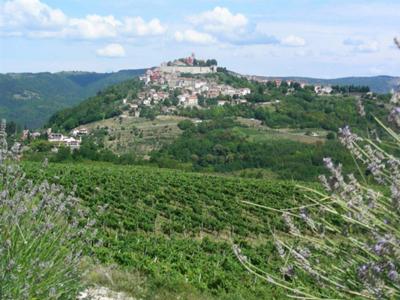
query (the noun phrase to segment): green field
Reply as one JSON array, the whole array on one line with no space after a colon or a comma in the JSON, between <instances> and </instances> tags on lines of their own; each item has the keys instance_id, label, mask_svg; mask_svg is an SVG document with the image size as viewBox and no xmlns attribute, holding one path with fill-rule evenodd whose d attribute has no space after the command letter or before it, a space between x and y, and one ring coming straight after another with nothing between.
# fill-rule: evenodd
<instances>
[{"instance_id":1,"label":"green field","mask_svg":"<svg viewBox=\"0 0 400 300\"><path fill-rule=\"evenodd\" d=\"M285 292L274 286L256 279L245 271L232 252L232 243L239 243L256 265L273 272L278 272L280 263L274 250L270 235L270 226L283 228L279 216L245 206L240 201L247 200L277 208L287 208L303 198L296 192L293 182L252 180L196 174L170 170L139 167L116 166L109 164L50 164L47 169L42 170L40 165L35 163L25 163L24 168L28 176L36 180L43 179L62 185L68 189L77 186L77 194L95 215L99 205L109 205L104 214L96 217L103 246L93 248L94 257L102 264L107 265L114 264L144 275L150 283L153 291L162 289L178 295L185 295L182 289L192 292L182 298L191 299L196 295L202 295L206 298L245 299L261 299L284 298ZM151 299L156 296L148 291L143 297Z\"/></svg>"}]
</instances>

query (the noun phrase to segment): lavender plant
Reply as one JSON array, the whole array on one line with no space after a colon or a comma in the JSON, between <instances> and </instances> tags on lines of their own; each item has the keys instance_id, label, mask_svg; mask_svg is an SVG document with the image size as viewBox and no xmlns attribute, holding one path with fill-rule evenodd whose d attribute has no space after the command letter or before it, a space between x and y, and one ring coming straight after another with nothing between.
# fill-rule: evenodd
<instances>
[{"instance_id":1,"label":"lavender plant","mask_svg":"<svg viewBox=\"0 0 400 300\"><path fill-rule=\"evenodd\" d=\"M397 155L400 149L400 107L396 107L397 102L393 101L388 118L389 126L377 119L374 120L381 126L387 137L384 142L374 133L367 139L353 133L348 126L339 130L339 139L359 164L360 171L364 168L375 180L374 184L367 184L362 171L358 179L353 174L343 175L341 164L336 164L329 158L323 159L330 176L320 176L324 191L298 185L298 187L308 202L285 210L278 210L260 205L255 205L270 211L282 213L282 218L286 226L287 231L278 231L270 229L278 257L282 258L281 276L259 269L244 255L239 247L235 245L233 250L239 260L248 271L272 284L282 287L288 291L288 297L299 299L337 298L342 299L400 299L400 160ZM357 107L361 117L365 116L365 111L361 101L357 101ZM396 38L396 43L400 49L400 44Z\"/></svg>"},{"instance_id":2,"label":"lavender plant","mask_svg":"<svg viewBox=\"0 0 400 300\"><path fill-rule=\"evenodd\" d=\"M6 140L5 121L2 121L0 129L0 272L0 299L76 299L77 294L81 289L80 272L79 267L82 255L82 251L95 233L91 228L93 222L86 222L86 213L80 209L79 201L74 195L73 191L69 192L60 187L45 181L39 184L35 184L27 178L18 163L13 160L14 153L8 151Z\"/></svg>"}]
</instances>

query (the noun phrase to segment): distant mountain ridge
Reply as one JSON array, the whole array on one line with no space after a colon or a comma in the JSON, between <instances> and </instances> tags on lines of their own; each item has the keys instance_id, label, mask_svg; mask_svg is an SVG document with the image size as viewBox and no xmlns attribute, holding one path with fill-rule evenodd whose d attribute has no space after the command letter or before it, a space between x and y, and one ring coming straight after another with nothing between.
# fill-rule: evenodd
<instances>
[{"instance_id":1,"label":"distant mountain ridge","mask_svg":"<svg viewBox=\"0 0 400 300\"><path fill-rule=\"evenodd\" d=\"M146 69L139 69L135 70L122 70L117 72L107 73L83 72L76 72L78 71L51 73L47 72L37 73L14 73L0 74L0 118L5 118L27 126L30 128L37 128L45 124L49 117L56 112L62 109L74 106L89 97L110 86L144 74Z\"/></svg>"},{"instance_id":2,"label":"distant mountain ridge","mask_svg":"<svg viewBox=\"0 0 400 300\"><path fill-rule=\"evenodd\" d=\"M362 77L347 77L331 79L323 79L304 77L298 77L294 76L284 77L258 76L257 77L271 80L273 79L290 80L316 85L345 85L364 86L368 86L372 92L383 94L384 93L389 93L393 89L398 91L400 84L400 77L396 77L383 75L382 76Z\"/></svg>"}]
</instances>

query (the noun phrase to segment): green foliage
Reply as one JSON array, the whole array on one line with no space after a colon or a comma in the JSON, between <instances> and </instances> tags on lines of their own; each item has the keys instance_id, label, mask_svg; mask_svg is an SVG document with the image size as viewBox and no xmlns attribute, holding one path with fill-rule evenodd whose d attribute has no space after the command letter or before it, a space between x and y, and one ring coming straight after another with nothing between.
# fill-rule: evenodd
<instances>
[{"instance_id":1,"label":"green foliage","mask_svg":"<svg viewBox=\"0 0 400 300\"><path fill-rule=\"evenodd\" d=\"M334 93L344 93L342 94L349 93L366 93L370 92L370 88L367 86L360 86L348 85L344 85L338 86L340 85L333 85L332 88Z\"/></svg>"},{"instance_id":2,"label":"green foliage","mask_svg":"<svg viewBox=\"0 0 400 300\"><path fill-rule=\"evenodd\" d=\"M195 125L191 120L183 120L178 123L178 125L179 129L184 130L190 130L195 129L196 126Z\"/></svg>"},{"instance_id":3,"label":"green foliage","mask_svg":"<svg viewBox=\"0 0 400 300\"><path fill-rule=\"evenodd\" d=\"M98 93L97 96L90 98L73 108L68 108L57 113L51 117L47 126L68 131L80 125L100 120L114 117L119 115L123 112L121 110L122 100L129 94L136 94L143 84L138 80L129 80L109 88L104 91Z\"/></svg>"},{"instance_id":4,"label":"green foliage","mask_svg":"<svg viewBox=\"0 0 400 300\"><path fill-rule=\"evenodd\" d=\"M146 107L141 108L140 117L142 117L150 120L154 120L156 117L156 110L154 108Z\"/></svg>"},{"instance_id":5,"label":"green foliage","mask_svg":"<svg viewBox=\"0 0 400 300\"><path fill-rule=\"evenodd\" d=\"M36 152L48 152L53 148L53 144L45 140L39 140L39 139L31 142L30 145L31 151Z\"/></svg>"},{"instance_id":6,"label":"green foliage","mask_svg":"<svg viewBox=\"0 0 400 300\"><path fill-rule=\"evenodd\" d=\"M69 147L67 147L61 146L63 147L59 147L58 151L54 159L54 161L59 162L63 161L67 161L71 159L72 158L71 153L71 151Z\"/></svg>"},{"instance_id":7,"label":"green foliage","mask_svg":"<svg viewBox=\"0 0 400 300\"><path fill-rule=\"evenodd\" d=\"M199 66L203 67L208 66L217 66L218 64L217 60L213 59L202 60L194 59L193 65L195 66Z\"/></svg>"},{"instance_id":8,"label":"green foliage","mask_svg":"<svg viewBox=\"0 0 400 300\"><path fill-rule=\"evenodd\" d=\"M152 153L152 160L162 167L169 167L174 166L172 161L183 163L191 163L193 170L203 171L230 172L246 169L267 169L278 175L282 179L315 180L324 170L322 159L327 156L344 161L350 171L356 171L351 157L337 141L330 141L314 145L282 139L257 142L248 139L241 126L229 119L220 119L199 124L195 126L188 126L182 136L173 143L167 145L159 151Z\"/></svg>"}]
</instances>

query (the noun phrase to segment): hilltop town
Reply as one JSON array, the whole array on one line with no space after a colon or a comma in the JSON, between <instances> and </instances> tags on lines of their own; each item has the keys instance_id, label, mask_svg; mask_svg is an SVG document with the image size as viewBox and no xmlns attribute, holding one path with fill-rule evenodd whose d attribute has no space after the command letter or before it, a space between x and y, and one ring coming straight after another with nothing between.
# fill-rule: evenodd
<instances>
[{"instance_id":1,"label":"hilltop town","mask_svg":"<svg viewBox=\"0 0 400 300\"><path fill-rule=\"evenodd\" d=\"M243 97L251 93L250 88L242 88L236 89L231 86L224 84L219 84L215 77L209 76L218 72L217 60L197 60L194 54L184 59L178 59L171 62L161 64L161 66L147 71L145 75L140 78L146 85L143 92L138 94L138 98L141 104L145 106L150 106L170 98L171 93L176 93L178 101L174 106L195 107L199 107L199 96L206 98L216 98L219 96L227 96L235 99L234 103L244 103L247 101ZM227 102L222 100L217 104L222 105ZM168 111L175 110L173 108Z\"/></svg>"},{"instance_id":2,"label":"hilltop town","mask_svg":"<svg viewBox=\"0 0 400 300\"><path fill-rule=\"evenodd\" d=\"M194 54L188 57L161 64L159 67L147 70L146 75L139 77L145 84L143 91L138 94L136 99L129 100L128 98L123 99L123 104L128 105L131 109L130 114L137 117L140 116L140 107L150 107L172 98L178 99L163 109L162 113L174 113L179 107L190 108L201 108L204 104L204 99L216 99L216 104L222 106L226 104L235 105L245 104L249 101L245 98L252 93L251 89L247 87L236 87L219 81L217 76L213 76L220 72L226 72L226 68L219 68L215 59L203 60L198 60ZM277 87L279 87L283 84L288 87L288 93L293 92L296 87L304 88L306 84L301 82L276 80L271 80L260 79L254 76L243 76L236 74L234 75L250 81L256 81L264 84L271 83ZM331 86L316 86L313 87L316 94L331 94L333 90Z\"/></svg>"}]
</instances>

